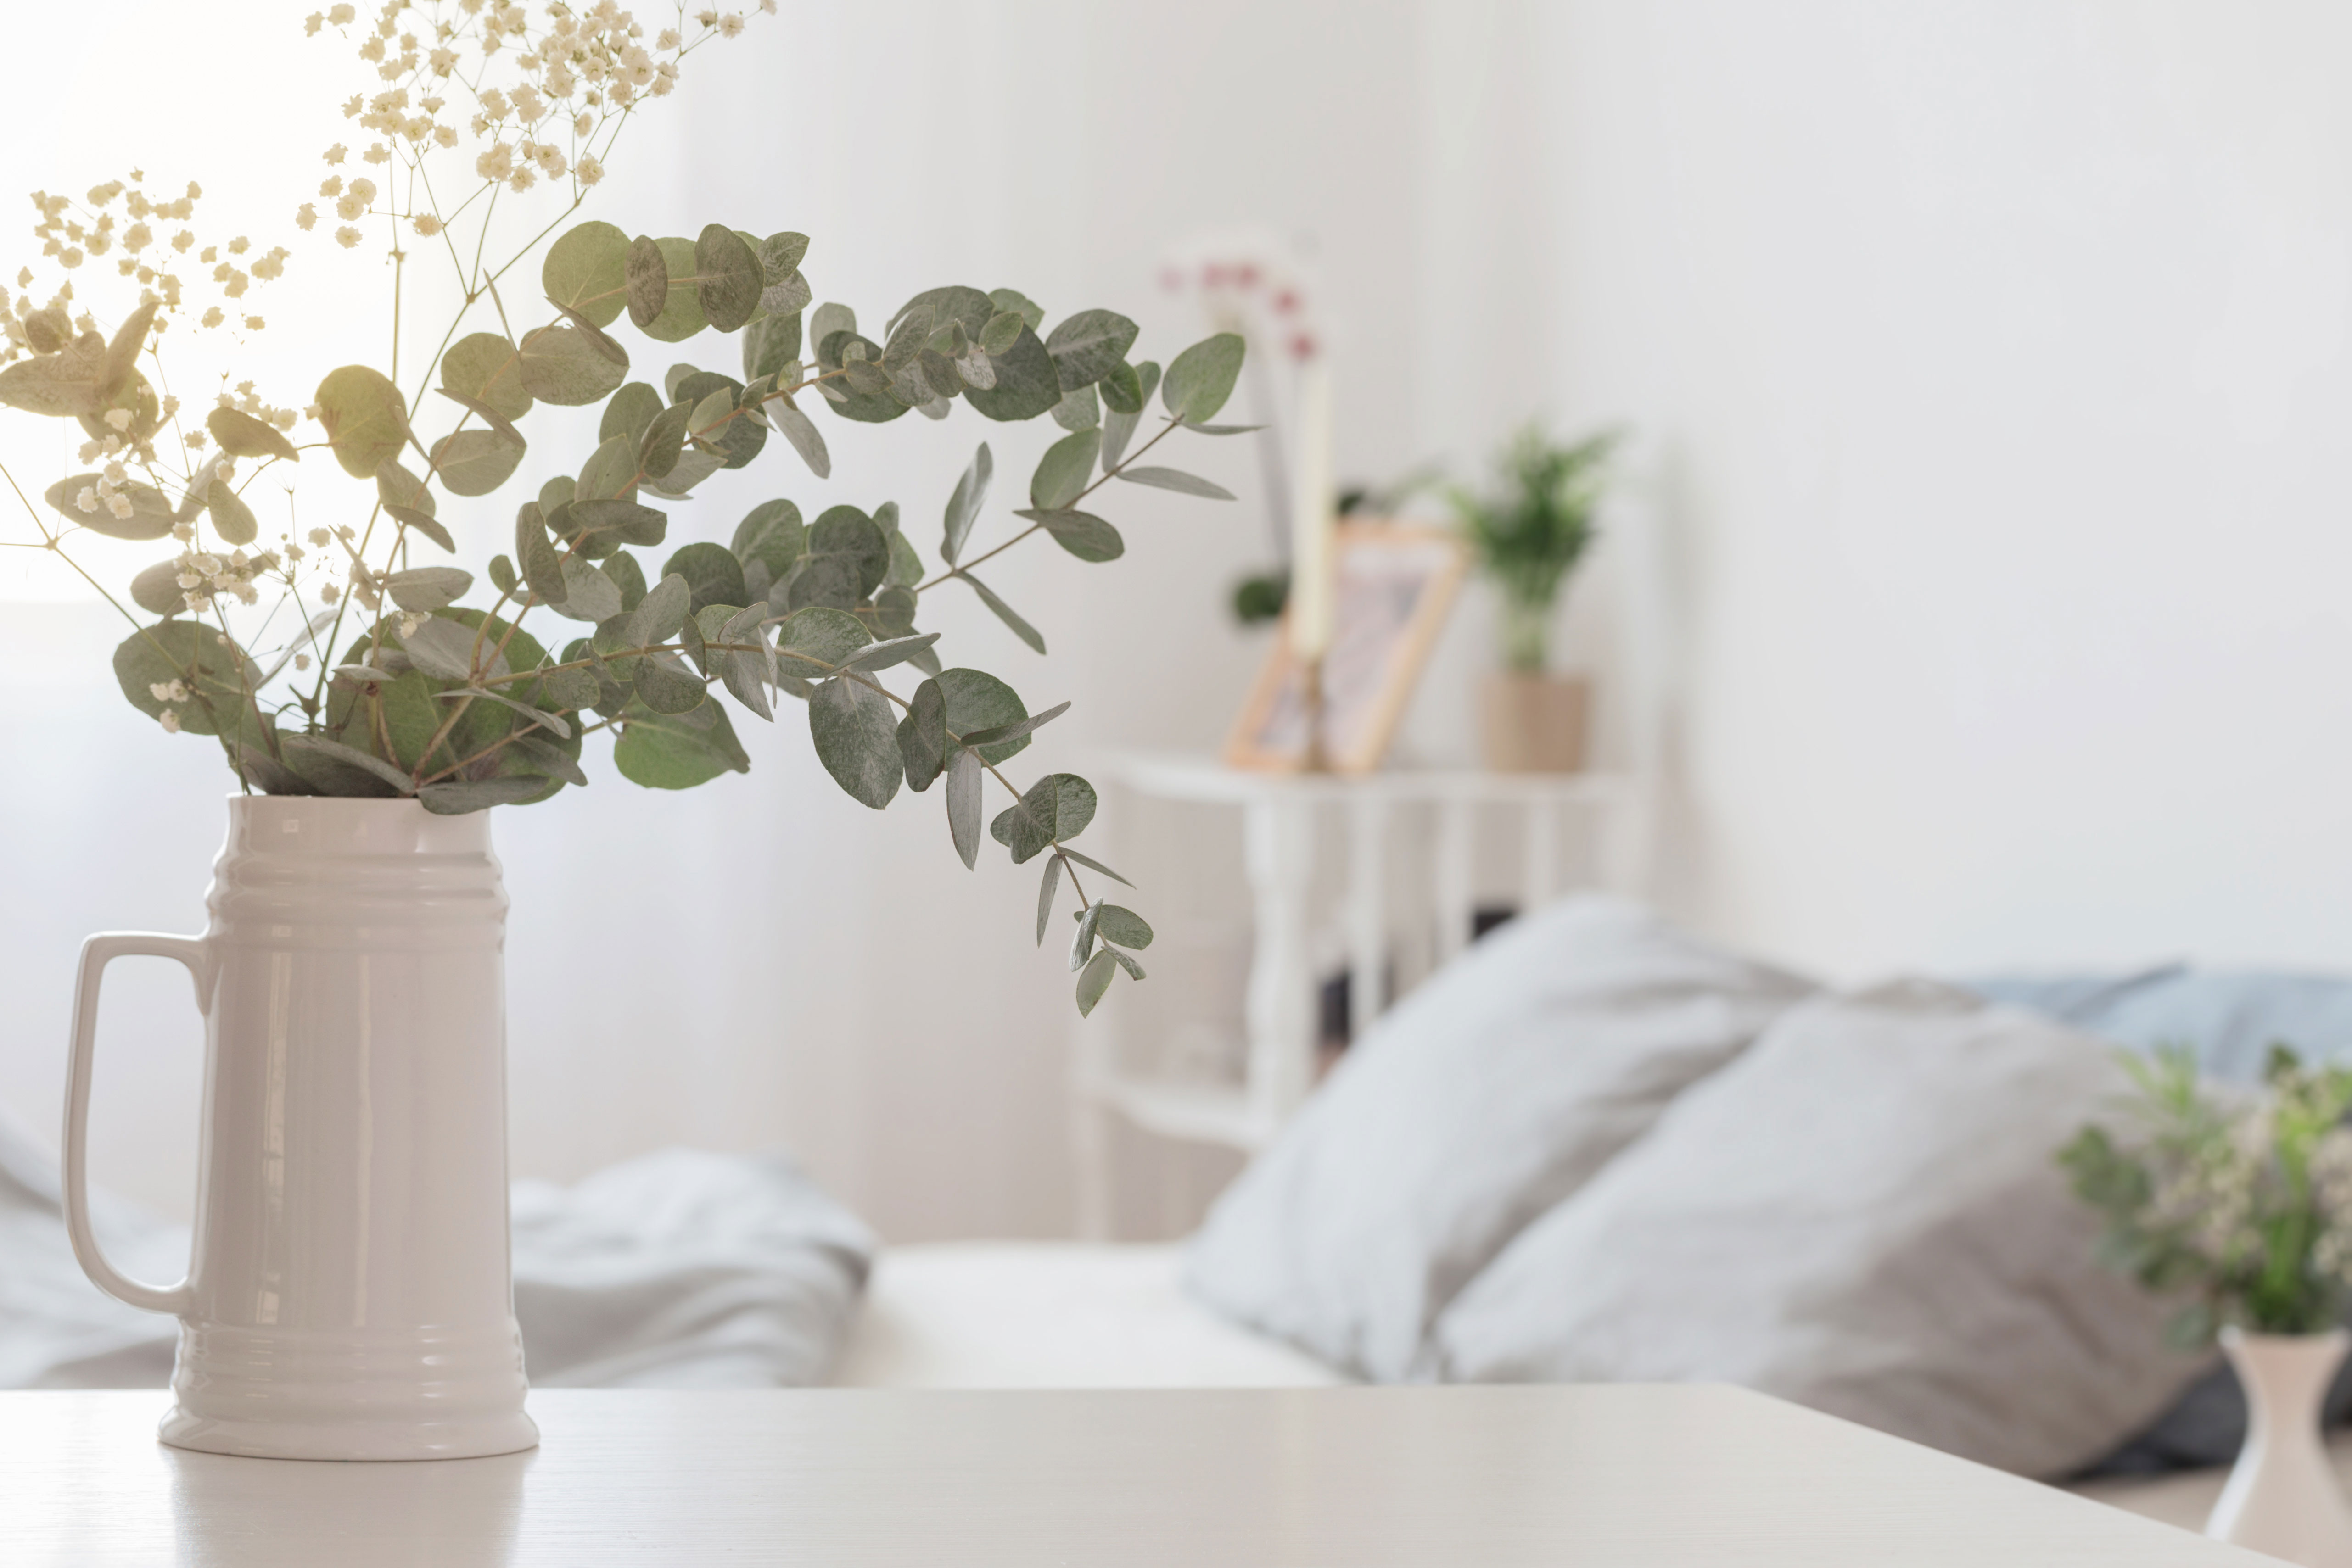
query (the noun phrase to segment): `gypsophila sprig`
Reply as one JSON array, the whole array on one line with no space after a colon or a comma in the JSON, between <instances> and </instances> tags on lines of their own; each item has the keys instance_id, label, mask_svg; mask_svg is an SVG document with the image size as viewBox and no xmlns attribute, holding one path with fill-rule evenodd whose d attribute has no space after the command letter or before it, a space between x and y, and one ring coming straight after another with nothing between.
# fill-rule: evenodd
<instances>
[{"instance_id":1,"label":"gypsophila sprig","mask_svg":"<svg viewBox=\"0 0 2352 1568\"><path fill-rule=\"evenodd\" d=\"M2305 1066L2292 1049L2273 1046L2260 1093L2200 1082L2193 1055L2183 1049L2162 1050L2151 1060L2126 1058L2137 1087L2125 1134L2088 1125L2059 1154L2080 1197L2105 1216L2101 1259L2132 1274L2151 1291L2186 1298L2170 1331L2185 1345L2201 1345L2225 1322L2268 1333L2315 1333L2336 1326L2352 1288L2352 1069Z\"/></svg>"},{"instance_id":2,"label":"gypsophila sprig","mask_svg":"<svg viewBox=\"0 0 2352 1568\"><path fill-rule=\"evenodd\" d=\"M384 243L394 322L411 262L448 266L462 301L405 391L399 362L329 369L299 412L235 381L184 411L163 371L163 330L174 322L260 331L249 293L287 275L288 250L199 240L192 223L199 188L160 201L137 172L74 202L36 195L48 295L1 293L0 407L79 423L83 465L31 499L0 469L33 522L30 540L100 591L133 625L112 661L124 698L167 733L211 737L248 792L412 799L440 814L538 802L586 784L583 742L604 733L619 774L645 788L686 789L750 768L729 707L770 723L786 697L803 702L815 758L851 798L874 810L940 784L950 845L968 868L991 837L1018 863L1042 861L1035 939L1069 901L1076 1006L1089 1013L1153 933L1087 879L1125 880L1072 846L1096 813L1095 789L1070 772L1018 784L1004 769L1068 704L1034 711L1007 681L976 667L949 667L919 622L927 594L958 583L1039 654L1045 638L973 570L1041 534L1087 562L1116 559L1125 541L1095 507L1112 479L1221 496L1207 481L1136 461L1177 432L1222 436L1252 427L1212 424L1241 371L1241 340L1219 334L1160 365L1129 359L1139 329L1118 312L1084 308L1055 322L1021 291L947 286L916 295L867 336L846 304L814 304L805 235L706 225L694 237L633 235L606 221L575 221L630 118L674 90L694 49L746 35L742 12L680 9L651 27L609 0L587 8L478 0L395 1L366 13L342 3L310 16L309 33L352 45L369 85L344 99L316 189L287 193L298 230L346 247ZM857 423L949 419L960 402L990 421L1057 423L1008 536L981 548L995 459L983 440L945 504L933 569L892 502L828 507L811 520L782 496L646 569L704 479L758 460L772 434L820 479L832 461L813 410ZM477 574L444 562L457 542L442 518L498 492L519 469L538 405L601 407L597 443L516 510L511 548ZM742 373L674 362L659 381L633 379L628 330L662 350L703 338ZM163 545L118 594L80 551L89 538ZM121 254L116 280L87 264Z\"/></svg>"}]
</instances>

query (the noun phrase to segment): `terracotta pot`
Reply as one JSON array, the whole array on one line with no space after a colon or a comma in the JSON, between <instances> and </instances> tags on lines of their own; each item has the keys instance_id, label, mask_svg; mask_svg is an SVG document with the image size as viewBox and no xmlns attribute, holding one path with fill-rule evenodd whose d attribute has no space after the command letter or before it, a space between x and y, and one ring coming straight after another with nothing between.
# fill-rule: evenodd
<instances>
[{"instance_id":1,"label":"terracotta pot","mask_svg":"<svg viewBox=\"0 0 2352 1568\"><path fill-rule=\"evenodd\" d=\"M1591 684L1582 678L1499 672L1486 676L1482 694L1482 730L1486 765L1494 771L1514 773L1556 773L1579 771L1584 765Z\"/></svg>"}]
</instances>

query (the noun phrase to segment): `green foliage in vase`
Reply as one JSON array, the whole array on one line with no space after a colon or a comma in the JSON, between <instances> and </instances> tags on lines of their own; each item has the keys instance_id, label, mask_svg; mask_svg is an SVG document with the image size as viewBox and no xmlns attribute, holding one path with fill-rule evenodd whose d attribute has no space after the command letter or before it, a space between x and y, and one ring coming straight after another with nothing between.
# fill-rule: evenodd
<instances>
[{"instance_id":1,"label":"green foliage in vase","mask_svg":"<svg viewBox=\"0 0 2352 1568\"><path fill-rule=\"evenodd\" d=\"M2292 1050L2273 1046L2262 1093L2250 1093L2200 1082L2193 1056L2184 1049L2163 1049L2152 1059L2126 1057L2137 1091L2127 1108L2132 1126L2122 1134L2088 1124L2058 1154L2078 1196L2106 1220L2098 1256L2156 1292L2185 1298L2169 1333L2183 1346L2201 1346L2223 1322L2270 1334L2325 1333L2342 1321L2352 1270L2352 1068L2305 1066Z\"/></svg>"},{"instance_id":2,"label":"green foliage in vase","mask_svg":"<svg viewBox=\"0 0 2352 1568\"><path fill-rule=\"evenodd\" d=\"M247 295L282 276L290 252L158 232L191 219L200 188L161 200L137 171L76 201L37 194L43 252L68 273L114 258L128 295L110 331L68 277L45 304L0 289L0 407L81 425L86 466L24 502L43 549L96 586L132 623L113 661L125 700L170 732L210 737L248 792L414 799L442 814L540 802L587 783L583 746L601 732L623 777L649 789L687 789L751 767L735 726L801 705L815 758L852 800L876 810L939 784L955 853L975 866L984 821L1016 864L1043 856L1039 944L1068 880L1078 1009L1087 1013L1152 936L1142 918L1090 894L1086 878L1126 879L1069 846L1093 818L1094 789L1066 772L1023 785L1004 768L1067 704L1034 710L1006 678L948 663L921 622L936 592L970 592L1040 655L1045 637L975 571L1039 534L1088 562L1117 559L1124 540L1094 508L1112 478L1222 497L1208 481L1137 461L1179 432L1210 436L1241 366L1241 340L1224 334L1183 350L1168 377L1133 354L1137 325L1108 308L1050 316L1017 289L929 288L863 330L851 307L814 301L806 235L707 224L693 237L637 235L578 213L630 116L671 89L686 55L744 30L740 16L707 13L654 36L608 0L593 8L394 0L371 20L339 4L307 26L352 30L383 89L343 105L367 145L327 150L338 244L357 247L370 221L399 237L388 259L396 324L404 268L446 260L464 301L406 392L397 361L328 369L300 415L237 382L194 429L162 374L166 333L263 329ZM985 544L995 456L982 439L925 542L895 500L804 512L780 494L702 541L672 538L699 484L720 471L782 462L829 478L832 460L818 419L947 421L960 402L991 423L1052 417L1070 433L1046 451L1007 536ZM539 404L601 409L595 443L516 505L511 544L476 573L455 565L446 517L499 493L520 466ZM333 519L264 547L257 506L298 472L320 481L308 515ZM84 560L85 537L166 545L161 558ZM517 214L533 186L571 197L551 223ZM446 152L470 162L470 175L432 180ZM638 368L651 345L676 361L657 376ZM207 275L223 302L197 308Z\"/></svg>"},{"instance_id":3,"label":"green foliage in vase","mask_svg":"<svg viewBox=\"0 0 2352 1568\"><path fill-rule=\"evenodd\" d=\"M1616 433L1599 434L1570 445L1557 444L1537 426L1520 432L1496 459L1495 488L1483 494L1454 486L1449 493L1460 529L1502 594L1502 649L1507 667L1537 674L1546 668L1550 610L1563 584L1595 538L1592 517L1603 487L1608 459L1620 440Z\"/></svg>"}]
</instances>

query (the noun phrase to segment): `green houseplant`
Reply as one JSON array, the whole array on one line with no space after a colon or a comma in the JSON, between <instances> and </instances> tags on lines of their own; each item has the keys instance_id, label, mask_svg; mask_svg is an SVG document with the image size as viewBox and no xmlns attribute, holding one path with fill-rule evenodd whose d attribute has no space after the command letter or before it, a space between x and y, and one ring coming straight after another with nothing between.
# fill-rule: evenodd
<instances>
[{"instance_id":1,"label":"green houseplant","mask_svg":"<svg viewBox=\"0 0 2352 1568\"><path fill-rule=\"evenodd\" d=\"M2352 1561L2352 1522L2318 1438L2318 1419L2331 1381L2352 1342L2343 1325L2352 1280L2352 1068L2305 1065L2290 1048L2273 1046L2260 1092L2233 1092L2200 1082L2193 1054L2180 1048L2124 1061L2136 1086L2124 1132L2089 1124L2058 1155L2080 1197L2105 1219L2098 1257L2179 1304L2168 1331L2186 1349L2219 1342L2248 1396L2248 1439L2208 1523L2208 1534L2297 1563Z\"/></svg>"},{"instance_id":2,"label":"green houseplant","mask_svg":"<svg viewBox=\"0 0 2352 1568\"><path fill-rule=\"evenodd\" d=\"M1570 771L1581 765L1589 695L1585 682L1551 676L1548 664L1550 619L1556 599L1595 538L1593 517L1618 436L1608 432L1563 446L1532 424L1517 434L1495 461L1495 487L1482 493L1455 486L1449 493L1459 530L1499 594L1502 673L1488 679L1484 695L1483 730L1489 766L1502 771Z\"/></svg>"},{"instance_id":3,"label":"green houseplant","mask_svg":"<svg viewBox=\"0 0 2352 1568\"><path fill-rule=\"evenodd\" d=\"M816 756L849 796L873 809L940 783L954 850L973 866L986 829L1017 862L1045 857L1035 929L1042 944L1065 877L1076 899L1077 1006L1088 1011L1151 936L1148 924L1086 885L1115 873L1069 846L1095 812L1093 788L1069 772L1017 783L1006 768L1066 704L1034 711L1006 679L942 660L921 612L936 591L971 592L1040 654L1045 640L973 570L1036 535L1090 562L1122 554L1118 530L1095 510L1112 479L1230 499L1207 480L1138 460L1176 432L1211 435L1242 364L1242 340L1219 334L1159 364L1132 357L1136 323L1107 308L1049 316L1015 289L929 288L866 329L848 305L814 302L804 235L709 225L693 237L645 235L580 216L629 121L673 89L692 52L745 32L743 16L703 10L650 28L616 5L394 0L368 16L340 3L306 25L352 40L372 80L341 106L353 128L324 152L325 180L293 219L350 248L387 242L395 345L409 269L449 267L463 302L422 364L331 368L307 398L275 404L232 371L211 408L174 397L164 361L184 340L261 331L260 298L299 263L288 247L199 241L197 184L165 191L138 170L73 197L37 193L39 259L0 293L0 406L80 426L82 471L18 494L39 549L87 578L132 624L113 660L125 699L167 730L213 740L247 792L414 799L440 814L540 802L584 783L583 741L604 731L621 775L648 788L688 788L748 767L730 710L770 722L787 698L803 705ZM703 479L759 460L775 436L819 477L832 467L819 420L947 419L959 402L991 422L1053 417L1066 431L1039 462L1008 537L982 548L994 461L982 441L926 547L895 500L808 517L782 496L754 507L720 539L672 539L673 512ZM602 406L597 440L567 476L519 500L512 547L477 573L454 565L442 508L485 504L519 467L538 406ZM649 350L693 357L657 374L635 368ZM87 538L163 546L141 558ZM287 525L299 474L306 528Z\"/></svg>"}]
</instances>

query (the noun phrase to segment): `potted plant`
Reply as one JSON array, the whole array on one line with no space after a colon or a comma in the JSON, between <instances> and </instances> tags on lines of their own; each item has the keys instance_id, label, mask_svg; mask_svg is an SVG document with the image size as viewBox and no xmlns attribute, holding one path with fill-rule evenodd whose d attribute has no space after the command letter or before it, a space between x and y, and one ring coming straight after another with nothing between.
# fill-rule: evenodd
<instances>
[{"instance_id":1,"label":"potted plant","mask_svg":"<svg viewBox=\"0 0 2352 1568\"><path fill-rule=\"evenodd\" d=\"M1087 1013L1152 938L1148 923L1105 896L1118 874L1072 846L1096 810L1093 788L1066 771L1016 782L1013 761L1068 704L1035 707L999 674L948 663L922 622L932 594L971 592L1041 655L1045 639L973 570L1037 536L1095 563L1124 550L1100 507L1111 479L1221 497L1204 479L1139 459L1177 432L1209 434L1242 367L1241 340L1218 334L1159 364L1132 357L1136 323L1104 308L1058 318L1013 288L933 287L877 319L814 298L806 235L708 224L694 237L642 235L581 215L630 120L672 89L688 56L746 30L732 12L641 25L618 5L393 0L365 16L338 3L306 27L351 39L366 68L314 200L288 201L296 227L351 248L384 245L394 338L431 350L329 369L312 391L271 394L227 369L210 405L172 393L193 384L266 323L260 301L302 267L291 247L198 234L201 191L133 172L75 196L37 195L39 258L0 294L0 406L79 428L80 472L16 488L38 548L103 592L130 627L112 661L127 703L164 731L220 747L236 788L204 936L92 937L78 987L66 1148L68 1228L101 1288L184 1321L167 1441L224 1452L356 1458L478 1455L532 1443L506 1260L502 939L506 896L489 845L488 808L540 804L588 783L583 744L601 733L621 776L648 789L686 789L750 767L730 713L769 723L799 704L817 758L852 800L873 810L940 785L950 842L968 868L992 836L1016 862L1043 862L1034 935L1070 900L1077 1009ZM128 952L165 955L190 967L209 1040L194 1268L178 1285L141 1284L109 1268L89 1229L81 1159L97 998L105 963ZM960 403L994 423L1052 417L1062 429L991 543L992 449L981 441L930 534L890 499L804 514L780 494L735 521L697 514L695 486L783 449L819 477L831 472L820 421L948 420ZM476 572L454 565L446 514L488 502L520 467L541 404L602 409L596 436L514 509L513 544ZM462 304L424 334L403 278L422 266L449 269ZM666 916L726 920L726 887L693 884Z\"/></svg>"},{"instance_id":2,"label":"potted plant","mask_svg":"<svg viewBox=\"0 0 2352 1568\"><path fill-rule=\"evenodd\" d=\"M2343 1326L2352 1261L2352 1068L2306 1067L2291 1049L2273 1046L2262 1093L2233 1092L2200 1082L2192 1055L2181 1049L2125 1061L2137 1085L2125 1134L2088 1125L2060 1154L2079 1196L2105 1218L2099 1256L2153 1291L2184 1299L2168 1332L2185 1348L2219 1341L2247 1396L2247 1440L2207 1527L2209 1535L2304 1564L2352 1563L2352 1524L2318 1436L2321 1405L2352 1338Z\"/></svg>"},{"instance_id":3,"label":"potted plant","mask_svg":"<svg viewBox=\"0 0 2352 1568\"><path fill-rule=\"evenodd\" d=\"M1553 607L1559 594L1595 537L1592 517L1618 436L1607 432L1562 446L1532 424L1518 434L1496 460L1496 488L1482 494L1456 486L1450 492L1458 527L1500 595L1502 671L1487 677L1483 693L1482 731L1488 767L1506 772L1566 772L1582 767L1590 702L1589 683L1549 671L1549 643Z\"/></svg>"}]
</instances>

